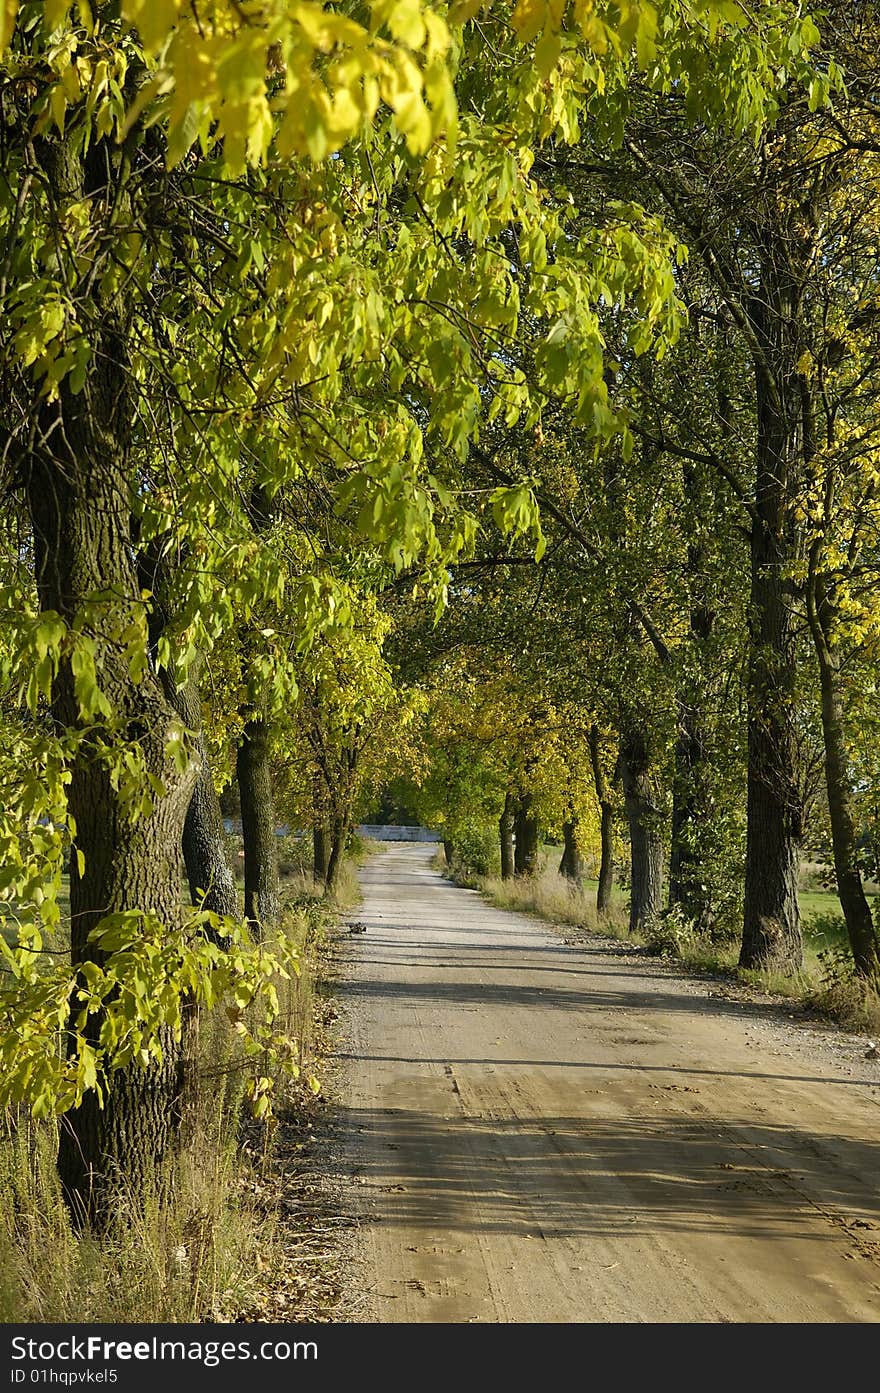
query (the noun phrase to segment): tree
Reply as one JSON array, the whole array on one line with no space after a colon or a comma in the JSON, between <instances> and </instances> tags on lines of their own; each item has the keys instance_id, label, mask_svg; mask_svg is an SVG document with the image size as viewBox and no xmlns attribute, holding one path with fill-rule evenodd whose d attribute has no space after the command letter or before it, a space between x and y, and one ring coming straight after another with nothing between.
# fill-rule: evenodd
<instances>
[{"instance_id":1,"label":"tree","mask_svg":"<svg viewBox=\"0 0 880 1393\"><path fill-rule=\"evenodd\" d=\"M328 628L314 646L296 664L298 695L288 729L279 728L279 760L285 768L285 808L294 820L313 825L316 835L315 879L331 894L336 891L346 843L358 809L369 802L384 783L403 771L412 752L407 730L419 703L418 695L399 682L382 651L391 624L372 594L360 592L351 596L351 608L358 615L354 623Z\"/></svg>"},{"instance_id":2,"label":"tree","mask_svg":"<svg viewBox=\"0 0 880 1393\"><path fill-rule=\"evenodd\" d=\"M181 954L180 841L200 772L196 721L182 723L173 697L224 634L288 599L285 562L254 534L246 502L255 483L270 498L293 483L323 490L390 568L427 567L441 599L447 564L469 546L474 526L430 472L433 451L465 460L483 414L534 425L552 395L570 396L601 435L617 428L608 408L595 300L636 290L645 348L674 321L664 249L638 215L616 208L598 240L574 243L566 211L532 177L536 142L577 139L580 119L618 123L630 74L642 68L656 87L686 86L693 100L744 129L771 111L781 55L799 70L816 32L788 6L768 6L766 27L723 5L668 2L585 12L563 29L552 11L518 7L471 24L467 5L446 20L409 0L374 6L368 23L315 4L267 0L245 12L232 0L198 13L180 0L69 6L62 0L7 0L0 13L4 92L0 213L0 377L9 407L1 444L7 490L26 505L33 572L7 589L6 604L27 600L8 624L9 644L34 723L52 722L41 753L63 834L43 836L35 809L48 801L26 781L28 839L12 884L50 921L60 855L72 848L73 974L53 1020L68 1035L74 1083L47 1099L48 1054L37 1097L66 1116L60 1163L71 1205L96 1224L108 1220L112 1185L123 1172L134 1186L172 1148L179 1108L180 1001L187 993L213 1000L262 959L238 950L223 968L201 918ZM171 560L162 633L148 633L154 605L138 577L140 554ZM140 982L146 960L171 974L124 998L136 1019L120 1031L115 953ZM494 499L502 524L521 532L536 526L531 492L517 485ZM511 368L507 346L523 313L542 323L530 374ZM318 575L294 605L306 648L326 627ZM10 1085L25 1100L36 1085L23 1062ZM33 936L9 949L18 968L32 960ZM13 1016L27 1021L27 996L15 987ZM523 298L518 263L530 267Z\"/></svg>"}]
</instances>

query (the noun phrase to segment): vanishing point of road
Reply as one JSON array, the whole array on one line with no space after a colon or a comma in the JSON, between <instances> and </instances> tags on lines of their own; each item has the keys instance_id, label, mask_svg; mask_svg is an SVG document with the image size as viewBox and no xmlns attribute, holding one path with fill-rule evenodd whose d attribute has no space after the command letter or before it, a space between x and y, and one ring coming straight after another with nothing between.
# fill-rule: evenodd
<instances>
[{"instance_id":1,"label":"vanishing point of road","mask_svg":"<svg viewBox=\"0 0 880 1393\"><path fill-rule=\"evenodd\" d=\"M360 1277L369 1296L368 1320L413 1322L840 1322L880 1320L880 1064L863 1061L864 1042L830 1044L820 1033L789 1025L778 1009L731 1000L606 940L567 946L558 932L534 919L488 907L476 893L452 886L431 868L432 846L396 844L369 859L361 874L364 899L355 916L367 929L353 944L344 991L348 1004L344 1167L358 1204L363 1247Z\"/></svg>"}]
</instances>

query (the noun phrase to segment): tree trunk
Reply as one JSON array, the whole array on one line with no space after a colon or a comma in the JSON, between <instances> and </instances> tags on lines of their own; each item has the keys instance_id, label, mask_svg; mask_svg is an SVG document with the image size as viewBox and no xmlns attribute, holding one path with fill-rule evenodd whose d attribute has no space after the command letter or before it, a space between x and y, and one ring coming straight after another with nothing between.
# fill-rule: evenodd
<instances>
[{"instance_id":1,"label":"tree trunk","mask_svg":"<svg viewBox=\"0 0 880 1393\"><path fill-rule=\"evenodd\" d=\"M678 731L674 755L675 762L669 880L669 905L680 907L685 919L703 933L710 933L715 919L710 892L703 869L704 857L700 845L706 822L708 798L705 786L705 755L702 715L696 694L689 691L678 703Z\"/></svg>"},{"instance_id":2,"label":"tree trunk","mask_svg":"<svg viewBox=\"0 0 880 1393\"><path fill-rule=\"evenodd\" d=\"M669 882L669 905L680 908L686 920L702 934L710 934L716 920L706 867L708 857L705 844L711 810L707 773L706 740L704 712L710 668L705 652L714 627L715 616L702 595L706 557L705 522L706 493L694 464L685 460L682 470L684 495L688 505L694 536L688 543L686 572L690 597L690 643L693 651L695 673L682 676L677 699L677 734L674 756L673 798ZM723 391L719 392L719 417L725 436L729 435L729 403Z\"/></svg>"},{"instance_id":3,"label":"tree trunk","mask_svg":"<svg viewBox=\"0 0 880 1393\"><path fill-rule=\"evenodd\" d=\"M601 916L611 912L614 880L613 855L613 812L610 803L604 803L601 807L600 835L601 843L601 851L597 893L597 914Z\"/></svg>"},{"instance_id":4,"label":"tree trunk","mask_svg":"<svg viewBox=\"0 0 880 1393\"><path fill-rule=\"evenodd\" d=\"M88 936L107 913L138 909L177 929L180 923L181 835L199 764L194 758L180 774L164 753L175 714L154 674L148 670L138 683L132 679L118 633L136 620L142 604L133 562L128 478L123 424L128 376L118 364L120 346L106 344L91 391L72 398L63 388L59 402L42 410L43 437L59 453L40 452L32 460L27 494L34 534L37 585L41 609L58 611L69 621L91 609L84 633L95 641L100 686L122 722L121 742L137 742L147 772L163 782L164 794L154 794L152 812L134 821L91 739L84 739L72 767L68 806L77 826L76 849L83 856L70 858L71 949L73 965L101 960ZM61 1121L58 1165L64 1196L77 1223L104 1227L110 1220L118 1187L136 1200L149 1180L160 1172L180 1126L181 1051L168 1032L162 1033L163 1063L129 1065L113 1071L106 1080L104 1108L93 1091ZM53 714L62 727L83 728L69 660L62 661L53 690ZM89 1039L96 1041L102 1018L96 1014L89 1027Z\"/></svg>"},{"instance_id":5,"label":"tree trunk","mask_svg":"<svg viewBox=\"0 0 880 1393\"><path fill-rule=\"evenodd\" d=\"M791 623L778 570L774 573L756 562L752 591L755 632L752 645L748 745L747 834L743 941L740 957L740 966L797 971L803 962L797 891L801 822L800 795L797 787L790 703L794 686L794 662L791 646ZM757 542L753 549L759 556L767 549Z\"/></svg>"},{"instance_id":6,"label":"tree trunk","mask_svg":"<svg viewBox=\"0 0 880 1393\"><path fill-rule=\"evenodd\" d=\"M349 827L347 820L339 819L333 822L331 829L330 848L327 867L326 886L329 894L334 894L338 885Z\"/></svg>"},{"instance_id":7,"label":"tree trunk","mask_svg":"<svg viewBox=\"0 0 880 1393\"><path fill-rule=\"evenodd\" d=\"M321 774L317 769L313 775L312 804L313 827L312 831L313 851L313 878L316 885L326 887L330 851L331 833L328 823L327 810Z\"/></svg>"},{"instance_id":8,"label":"tree trunk","mask_svg":"<svg viewBox=\"0 0 880 1393\"><path fill-rule=\"evenodd\" d=\"M265 716L265 702L258 699L247 708L247 717L237 753L236 770L240 796L245 866L245 913L255 937L259 938L280 919L279 873L274 800L269 753L270 728ZM263 484L255 481L247 498L247 511L255 536L265 534L272 524L274 503ZM242 654L249 656L253 635L245 631L242 636Z\"/></svg>"},{"instance_id":9,"label":"tree trunk","mask_svg":"<svg viewBox=\"0 0 880 1393\"><path fill-rule=\"evenodd\" d=\"M563 823L563 834L564 848L559 867L559 874L569 880L575 885L579 885L583 875L583 865L580 851L577 844L577 819L573 817Z\"/></svg>"},{"instance_id":10,"label":"tree trunk","mask_svg":"<svg viewBox=\"0 0 880 1393\"><path fill-rule=\"evenodd\" d=\"M273 793L269 755L269 726L265 719L257 717L246 722L238 749L236 769L240 793L245 865L245 913L257 938L262 937L265 931L278 922L280 913L278 856Z\"/></svg>"},{"instance_id":11,"label":"tree trunk","mask_svg":"<svg viewBox=\"0 0 880 1393\"><path fill-rule=\"evenodd\" d=\"M182 849L192 904L225 918L239 920L240 912L235 879L227 857L225 833L219 799L213 780L207 743L203 735L197 667L193 664L190 679L180 691L169 690L173 685L163 679L163 685L171 703L193 736L195 751L199 758L199 771L184 823L182 838ZM179 1072L180 1084L181 1144L186 1145L193 1140L202 1101L200 1074L201 1012L197 1000L189 996L183 1004Z\"/></svg>"},{"instance_id":12,"label":"tree trunk","mask_svg":"<svg viewBox=\"0 0 880 1393\"><path fill-rule=\"evenodd\" d=\"M663 843L660 811L648 744L643 732L631 728L620 739L620 763L631 846L631 896L629 932L639 932L661 913L663 888Z\"/></svg>"},{"instance_id":13,"label":"tree trunk","mask_svg":"<svg viewBox=\"0 0 880 1393\"><path fill-rule=\"evenodd\" d=\"M184 825L182 843L191 902L223 917L239 918L239 908L234 876L227 855L223 816L212 776L210 757L203 730L200 679L205 657L199 653L188 665L186 682L181 689L176 686L171 674L164 668L160 673L160 679L167 699L191 735L192 745L199 758L199 772ZM155 661L160 637L169 629L173 618L166 603L170 578L167 559L158 546L149 546L136 558L141 589L151 592L152 604L148 619L150 649Z\"/></svg>"},{"instance_id":14,"label":"tree trunk","mask_svg":"<svg viewBox=\"0 0 880 1393\"><path fill-rule=\"evenodd\" d=\"M514 802L511 792L506 792L504 806L499 821L501 876L503 880L511 879L514 875Z\"/></svg>"},{"instance_id":15,"label":"tree trunk","mask_svg":"<svg viewBox=\"0 0 880 1393\"><path fill-rule=\"evenodd\" d=\"M842 687L837 657L831 642L825 615L825 601L815 576L811 574L808 604L809 618L819 668L827 795L838 896L845 920L855 968L858 975L880 986L880 944L864 889L857 861L856 827L852 809L852 794L849 777Z\"/></svg>"},{"instance_id":16,"label":"tree trunk","mask_svg":"<svg viewBox=\"0 0 880 1393\"><path fill-rule=\"evenodd\" d=\"M794 370L785 371L792 352L788 340L795 317L793 293L777 285L777 265L770 254L766 260L763 295L752 304L752 317L764 354L756 363L757 441L756 493L751 534L751 592L748 688L748 768L746 872L741 966L796 972L802 965L803 954L797 893L802 817L793 722L796 679L795 633L792 586L787 574L797 560L797 538L791 503L799 449L799 401L793 400ZM772 362L777 368L771 381L764 362Z\"/></svg>"},{"instance_id":17,"label":"tree trunk","mask_svg":"<svg viewBox=\"0 0 880 1393\"><path fill-rule=\"evenodd\" d=\"M326 885L328 877L328 870L330 855L330 837L329 830L326 824L322 822L313 826L313 877L316 884Z\"/></svg>"},{"instance_id":18,"label":"tree trunk","mask_svg":"<svg viewBox=\"0 0 880 1393\"><path fill-rule=\"evenodd\" d=\"M227 858L225 833L219 799L213 782L209 753L202 729L200 693L197 680L192 676L185 687L171 697L172 703L186 725L193 733L200 763L199 772L184 824L182 842L184 859L192 903L221 916L237 919L239 915L238 897L233 873Z\"/></svg>"},{"instance_id":19,"label":"tree trunk","mask_svg":"<svg viewBox=\"0 0 880 1393\"><path fill-rule=\"evenodd\" d=\"M533 801L531 795L525 795L520 798L516 811L515 826L514 868L516 876L531 876L537 873L539 861L539 824L533 809Z\"/></svg>"},{"instance_id":20,"label":"tree trunk","mask_svg":"<svg viewBox=\"0 0 880 1393\"><path fill-rule=\"evenodd\" d=\"M100 739L138 750L145 771L164 791L152 791L152 809L133 819L127 794L114 786L112 771L91 731L94 719L81 713L70 657L62 658L52 691L52 714L62 729L86 731L71 762L68 806L77 830L70 874L71 954L74 967L101 959L88 935L108 913L138 910L175 929L180 925L181 832L198 770L198 759L188 759L180 772L165 753L175 715L152 669L133 677L121 636L143 622L143 603L135 567L131 520L131 472L129 458L135 414L128 352L129 310L124 294L106 288L94 260L87 265L91 355L86 379L77 395L62 381L55 402L34 390L36 432L23 480L33 529L36 586L41 610L56 610L92 644L98 685L110 704L119 729L101 724ZM58 1165L64 1195L76 1223L105 1227L116 1211L114 1196L120 1187L137 1204L150 1177L159 1177L180 1125L180 1050L168 1032L162 1032L162 1063L129 1064L106 1075L102 1109L93 1090L61 1120ZM74 204L92 209L95 255L111 244L100 224L101 210L126 211L122 147L97 139L81 157L76 138L51 135L34 139L34 151L59 221L49 231L45 248L69 243L68 209ZM98 1012L88 1022L88 1039L96 1043L103 1020Z\"/></svg>"},{"instance_id":21,"label":"tree trunk","mask_svg":"<svg viewBox=\"0 0 880 1393\"><path fill-rule=\"evenodd\" d=\"M592 724L587 737L596 796L600 811L600 862L597 895L597 915L610 913L613 893L613 808L607 781L602 765L600 736L598 726Z\"/></svg>"},{"instance_id":22,"label":"tree trunk","mask_svg":"<svg viewBox=\"0 0 880 1393\"><path fill-rule=\"evenodd\" d=\"M209 752L203 731L199 679L203 661L201 654L190 663L185 684L179 689L166 668L159 673L165 696L191 735L192 745L199 758L199 771L183 828L182 847L192 905L226 918L239 919L239 906L234 876L228 860L220 801L213 782ZM182 1025L180 1046L181 1114L180 1143L185 1146L194 1136L200 1108L200 1007L191 995L182 1004ZM155 660L159 640L172 621L166 602L168 580L167 563L159 550L149 547L137 557L140 588L151 592L152 604L148 619L150 648Z\"/></svg>"}]
</instances>

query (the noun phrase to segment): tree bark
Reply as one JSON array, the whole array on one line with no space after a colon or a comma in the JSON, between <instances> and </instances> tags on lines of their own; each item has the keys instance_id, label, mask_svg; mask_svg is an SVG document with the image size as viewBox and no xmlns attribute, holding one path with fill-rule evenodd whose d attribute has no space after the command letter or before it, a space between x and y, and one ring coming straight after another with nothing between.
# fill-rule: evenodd
<instances>
[{"instance_id":1,"label":"tree bark","mask_svg":"<svg viewBox=\"0 0 880 1393\"><path fill-rule=\"evenodd\" d=\"M349 828L347 820L334 820L330 832L330 848L327 866L326 885L329 894L334 894L338 886L339 880Z\"/></svg>"},{"instance_id":2,"label":"tree bark","mask_svg":"<svg viewBox=\"0 0 880 1393\"><path fill-rule=\"evenodd\" d=\"M88 936L107 914L137 909L173 929L180 927L181 831L199 768L195 756L179 771L165 754L175 714L152 670L133 678L120 636L144 618L131 530L130 453L134 415L128 347L129 312L122 294L105 293L97 276L90 294L90 366L81 391L74 395L63 381L57 399L35 410L37 432L25 473L26 495L33 529L36 585L41 609L56 611L93 643L98 683L119 723L118 745L138 747L146 773L161 781L163 793L152 793L152 811L132 819L126 797L116 787L89 718L82 716L69 657L62 658L52 692L52 715L62 729L85 731L70 768L69 810L76 823L76 854L70 860L71 957L74 968L101 958ZM180 1127L181 1053L169 1031L162 1031L162 1063L129 1064L107 1075L103 1109L93 1090L61 1120L58 1166L64 1196L76 1224L105 1228L113 1218L119 1189L138 1204L149 1180L160 1177ZM86 199L92 209L125 207L123 153L108 141L96 141L82 158L74 141L54 136L37 139L34 147L60 221L50 234L61 244L68 236L65 209ZM102 1022L99 1012L89 1020L88 1037L95 1044Z\"/></svg>"},{"instance_id":3,"label":"tree bark","mask_svg":"<svg viewBox=\"0 0 880 1393\"><path fill-rule=\"evenodd\" d=\"M499 821L500 858L501 870L501 876L503 880L511 879L514 875L514 802L512 794L508 791L505 796L504 806Z\"/></svg>"},{"instance_id":4,"label":"tree bark","mask_svg":"<svg viewBox=\"0 0 880 1393\"><path fill-rule=\"evenodd\" d=\"M780 267L786 264L784 252L770 247L764 256L762 295L753 301L750 315L763 352L756 360L757 447L756 492L751 537L751 589L748 703L747 837L743 933L740 966L796 972L802 966L803 952L797 893L802 817L793 719L796 679L795 632L792 585L787 575L797 559L797 537L791 503L799 455L800 433L800 401L795 396L794 348L788 341L796 316L794 290L780 283Z\"/></svg>"},{"instance_id":5,"label":"tree bark","mask_svg":"<svg viewBox=\"0 0 880 1393\"><path fill-rule=\"evenodd\" d=\"M686 920L701 933L710 934L715 924L715 914L706 866L707 856L704 844L711 810L706 753L705 708L709 667L705 649L714 629L715 615L701 597L706 548L703 538L705 495L694 465L685 461L682 469L684 492L691 513L691 526L698 530L687 546L687 576L690 595L690 641L694 654L696 672L682 676L677 697L677 735L674 754L673 798L669 878L669 905L680 908ZM723 390L719 397L719 417L728 435L729 404Z\"/></svg>"},{"instance_id":6,"label":"tree bark","mask_svg":"<svg viewBox=\"0 0 880 1393\"><path fill-rule=\"evenodd\" d=\"M685 919L703 933L710 933L715 919L711 895L704 872L704 858L699 841L706 823L708 798L705 786L705 745L701 711L695 692L689 691L686 696L680 696L678 703L678 728L674 756L675 762L669 880L669 905L680 907Z\"/></svg>"},{"instance_id":7,"label":"tree bark","mask_svg":"<svg viewBox=\"0 0 880 1393\"><path fill-rule=\"evenodd\" d=\"M210 757L203 729L199 678L204 661L200 654L189 664L186 683L179 689L166 668L159 675L166 698L190 733L191 744L199 759L199 770L183 829L182 848L192 905L226 918L239 919L239 907L234 875L228 861L222 812L212 776ZM200 1109L200 1007L191 995L182 1004L182 1025L180 1046L181 1112L180 1142L183 1146L193 1139ZM148 619L150 647L155 659L159 639L169 627L172 618L166 602L168 577L167 563L159 550L149 547L136 558L141 589L151 592L152 604Z\"/></svg>"},{"instance_id":8,"label":"tree bark","mask_svg":"<svg viewBox=\"0 0 880 1393\"><path fill-rule=\"evenodd\" d=\"M559 867L559 874L569 880L575 885L579 885L583 875L583 864L581 854L577 844L577 819L573 817L563 823L563 834L564 848Z\"/></svg>"},{"instance_id":9,"label":"tree bark","mask_svg":"<svg viewBox=\"0 0 880 1393\"><path fill-rule=\"evenodd\" d=\"M99 420L90 419L85 401L62 392L60 402L44 411L44 437L49 437L49 414L64 422L51 431L52 440L67 442L63 455L37 455L32 462L28 491L35 546L37 583L41 609L58 611L70 622L99 594L102 600L87 632L96 641L100 685L123 722L122 741L138 743L147 771L162 780L165 792L154 796L152 812L133 821L104 761L86 737L70 772L69 807L77 826L76 848L83 856L70 858L71 953L74 966L102 960L88 936L107 913L138 909L175 928L179 927L182 829L199 766L196 757L178 774L164 753L175 714L151 671L134 683L115 633L131 622L141 599L132 561L127 466L115 432L113 398L126 388L114 379L112 356L102 370L101 397L96 390L88 399ZM163 1063L125 1066L108 1075L103 1109L93 1091L86 1094L80 1107L64 1116L60 1132L58 1165L64 1195L76 1223L102 1228L110 1222L118 1189L137 1200L150 1180L158 1177L180 1127L182 1084L181 1050L167 1031L162 1033ZM68 660L60 666L53 694L53 715L63 729L83 727ZM95 1016L87 1034L96 1042L102 1018ZM100 450L95 438L103 424Z\"/></svg>"},{"instance_id":10,"label":"tree bark","mask_svg":"<svg viewBox=\"0 0 880 1393\"><path fill-rule=\"evenodd\" d=\"M182 850L192 904L225 918L239 920L240 912L235 878L227 857L225 833L219 799L213 780L209 752L203 732L198 674L200 663L191 667L189 680L179 692L163 677L163 684L171 704L192 734L194 750L199 760L199 769L183 827ZM194 1137L202 1099L200 1067L201 1012L198 1002L191 996L183 1002L179 1073L180 1083L180 1140L182 1145L188 1145Z\"/></svg>"},{"instance_id":11,"label":"tree bark","mask_svg":"<svg viewBox=\"0 0 880 1393\"><path fill-rule=\"evenodd\" d=\"M613 864L613 807L606 777L602 767L599 728L595 725L591 725L588 736L588 744L595 791L600 810L600 862L597 893L597 915L610 913L612 903L614 871Z\"/></svg>"},{"instance_id":12,"label":"tree bark","mask_svg":"<svg viewBox=\"0 0 880 1393\"><path fill-rule=\"evenodd\" d=\"M280 920L279 872L274 800L270 762L270 728L265 716L266 703L257 696L246 709L246 720L237 752L236 771L240 795L245 867L245 913L255 937L261 938L268 929ZM247 498L247 511L255 536L260 536L269 530L273 517L273 502L263 484L255 481ZM242 637L242 652L247 657L253 636L245 631Z\"/></svg>"},{"instance_id":13,"label":"tree bark","mask_svg":"<svg viewBox=\"0 0 880 1393\"><path fill-rule=\"evenodd\" d=\"M539 860L539 827L538 820L533 810L533 801L531 795L522 795L516 808L515 827L514 868L516 876L531 876L537 873Z\"/></svg>"},{"instance_id":14,"label":"tree bark","mask_svg":"<svg viewBox=\"0 0 880 1393\"><path fill-rule=\"evenodd\" d=\"M313 826L313 877L316 884L326 885L328 877L328 870L330 855L330 839L329 830L326 824L322 822Z\"/></svg>"},{"instance_id":15,"label":"tree bark","mask_svg":"<svg viewBox=\"0 0 880 1393\"><path fill-rule=\"evenodd\" d=\"M663 840L658 798L647 739L642 731L631 728L620 737L620 765L631 845L631 897L629 926L630 932L640 931L661 913L663 889Z\"/></svg>"},{"instance_id":16,"label":"tree bark","mask_svg":"<svg viewBox=\"0 0 880 1393\"><path fill-rule=\"evenodd\" d=\"M193 732L195 748L199 758L199 772L184 824L182 840L183 855L192 903L221 916L237 919L240 913L234 875L227 859L225 832L220 804L213 780L209 754L202 727L200 691L196 677L192 675L184 688L170 696L172 703L189 730Z\"/></svg>"},{"instance_id":17,"label":"tree bark","mask_svg":"<svg viewBox=\"0 0 880 1393\"><path fill-rule=\"evenodd\" d=\"M880 984L880 943L863 886L857 859L856 826L852 808L852 792L849 777L843 694L839 663L829 632L827 600L816 577L813 573L808 582L808 611L819 670L826 784L835 873L840 904L845 920L856 973L876 985Z\"/></svg>"},{"instance_id":18,"label":"tree bark","mask_svg":"<svg viewBox=\"0 0 880 1393\"><path fill-rule=\"evenodd\" d=\"M246 721L237 755L236 770L240 793L245 865L245 914L255 935L259 938L280 919L279 869L273 792L269 755L269 724L261 716Z\"/></svg>"},{"instance_id":19,"label":"tree bark","mask_svg":"<svg viewBox=\"0 0 880 1393\"><path fill-rule=\"evenodd\" d=\"M610 913L612 905L614 878L613 853L613 812L610 804L606 804L601 807L600 828L600 842L601 848L599 873L597 891L597 912L599 916Z\"/></svg>"}]
</instances>

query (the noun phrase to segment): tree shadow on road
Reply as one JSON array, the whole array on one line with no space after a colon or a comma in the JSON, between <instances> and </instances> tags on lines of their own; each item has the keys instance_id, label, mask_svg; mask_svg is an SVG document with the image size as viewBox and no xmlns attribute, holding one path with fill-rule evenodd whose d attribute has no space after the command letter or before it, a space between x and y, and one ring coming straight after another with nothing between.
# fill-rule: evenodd
<instances>
[{"instance_id":1,"label":"tree shadow on road","mask_svg":"<svg viewBox=\"0 0 880 1393\"><path fill-rule=\"evenodd\" d=\"M559 1116L463 1117L397 1107L385 1109L351 1109L344 1120L357 1137L354 1179L375 1211L370 1222L435 1231L496 1233L541 1238L583 1235L633 1238L667 1231L759 1238L842 1240L863 1256L880 1260L879 1144L839 1134L691 1117L591 1117Z\"/></svg>"}]
</instances>

